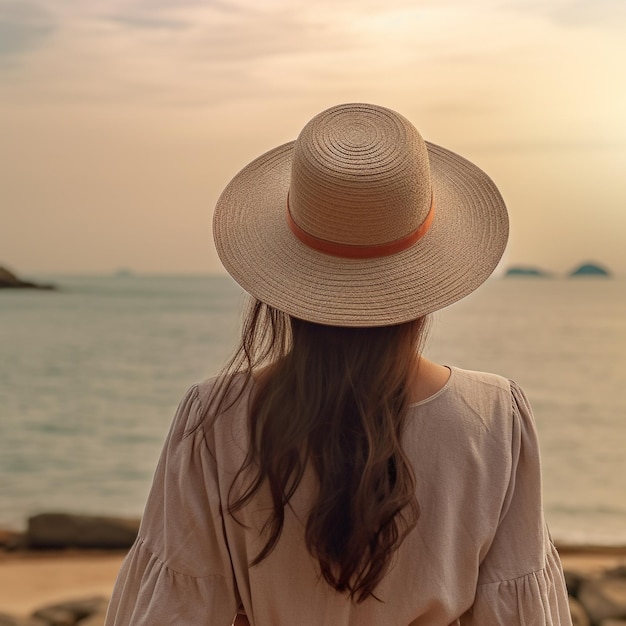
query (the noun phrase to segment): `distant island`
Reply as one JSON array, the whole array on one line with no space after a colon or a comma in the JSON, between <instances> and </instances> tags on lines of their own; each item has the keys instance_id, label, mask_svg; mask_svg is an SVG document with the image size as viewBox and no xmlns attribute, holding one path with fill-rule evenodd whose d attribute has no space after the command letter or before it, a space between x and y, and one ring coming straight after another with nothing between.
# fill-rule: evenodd
<instances>
[{"instance_id":1,"label":"distant island","mask_svg":"<svg viewBox=\"0 0 626 626\"><path fill-rule=\"evenodd\" d=\"M565 275L566 278L585 277L610 277L611 273L608 269L597 263L585 262L576 267ZM541 268L533 266L526 266L521 265L508 268L505 273L505 277L522 277L545 278L553 278L554 274Z\"/></svg>"},{"instance_id":2,"label":"distant island","mask_svg":"<svg viewBox=\"0 0 626 626\"><path fill-rule=\"evenodd\" d=\"M55 290L56 286L49 284L41 284L23 280L18 277L11 271L4 267L0 266L0 288L40 289L45 290Z\"/></svg>"},{"instance_id":3,"label":"distant island","mask_svg":"<svg viewBox=\"0 0 626 626\"><path fill-rule=\"evenodd\" d=\"M593 263L584 263L579 266L570 272L569 277L580 277L584 276L591 277L611 277L609 270L597 264Z\"/></svg>"},{"instance_id":4,"label":"distant island","mask_svg":"<svg viewBox=\"0 0 626 626\"><path fill-rule=\"evenodd\" d=\"M535 267L519 266L514 266L506 270L505 276L510 277L549 277L552 275L550 273L544 270Z\"/></svg>"}]
</instances>

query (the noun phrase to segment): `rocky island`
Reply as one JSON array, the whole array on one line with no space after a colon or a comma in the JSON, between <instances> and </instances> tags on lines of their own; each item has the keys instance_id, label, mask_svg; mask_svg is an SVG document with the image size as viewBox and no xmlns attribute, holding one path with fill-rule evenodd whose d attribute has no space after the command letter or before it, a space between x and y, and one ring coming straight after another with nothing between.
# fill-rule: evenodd
<instances>
[{"instance_id":1,"label":"rocky island","mask_svg":"<svg viewBox=\"0 0 626 626\"><path fill-rule=\"evenodd\" d=\"M597 277L610 277L611 275L609 271L605 268L600 265L593 263L584 263L579 266L570 272L569 277L578 277L582 276Z\"/></svg>"},{"instance_id":2,"label":"rocky island","mask_svg":"<svg viewBox=\"0 0 626 626\"><path fill-rule=\"evenodd\" d=\"M565 275L566 278L583 277L610 277L611 273L608 269L599 264L590 262L586 262L579 265ZM544 278L553 278L554 274L548 271L538 267L530 265L516 265L508 268L505 273L505 277L521 277Z\"/></svg>"},{"instance_id":3,"label":"rocky island","mask_svg":"<svg viewBox=\"0 0 626 626\"><path fill-rule=\"evenodd\" d=\"M535 267L529 266L514 266L506 270L505 277L549 277L552 275L544 270Z\"/></svg>"},{"instance_id":4,"label":"rocky island","mask_svg":"<svg viewBox=\"0 0 626 626\"><path fill-rule=\"evenodd\" d=\"M53 285L47 284L41 284L23 280L21 279L12 272L4 267L0 266L0 288L22 288L50 290L54 290L57 288Z\"/></svg>"}]
</instances>

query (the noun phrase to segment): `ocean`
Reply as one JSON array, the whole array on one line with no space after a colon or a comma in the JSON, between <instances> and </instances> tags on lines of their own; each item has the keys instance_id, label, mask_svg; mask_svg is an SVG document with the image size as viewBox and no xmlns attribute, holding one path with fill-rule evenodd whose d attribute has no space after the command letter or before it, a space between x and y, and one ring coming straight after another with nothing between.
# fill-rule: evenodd
<instances>
[{"instance_id":1,"label":"ocean","mask_svg":"<svg viewBox=\"0 0 626 626\"><path fill-rule=\"evenodd\" d=\"M164 437L181 396L191 384L217 373L235 346L244 296L238 286L226 276L45 276L60 287L59 292L0 290L0 527L21 529L29 515L45 511L140 516ZM439 362L470 369L493 371L518 381L533 404L541 443L546 515L555 539L568 543L626 544L626 327L626 282L622 279L570 279L492 278L474 294L434 316L426 354Z\"/></svg>"}]
</instances>

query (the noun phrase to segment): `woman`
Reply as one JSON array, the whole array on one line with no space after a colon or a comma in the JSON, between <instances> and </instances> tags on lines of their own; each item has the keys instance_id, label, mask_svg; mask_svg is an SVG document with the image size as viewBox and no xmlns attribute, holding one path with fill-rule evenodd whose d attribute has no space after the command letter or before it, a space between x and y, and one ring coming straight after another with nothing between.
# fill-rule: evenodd
<instances>
[{"instance_id":1,"label":"woman","mask_svg":"<svg viewBox=\"0 0 626 626\"><path fill-rule=\"evenodd\" d=\"M240 350L222 376L192 387L180 405L156 473L139 536L119 575L106 625L231 624L237 611L254 625L497 626L571 624L561 566L543 519L537 441L531 411L521 389L500 376L444 367L426 360L421 354L429 314L464 297L487 279L502 255L508 235L507 209L492 181L474 165L443 148L425 143L411 123L391 110L363 103L332 107L309 121L296 141L274 149L244 168L222 193L214 215L214 240L225 267L253 298L244 326Z\"/></svg>"}]
</instances>

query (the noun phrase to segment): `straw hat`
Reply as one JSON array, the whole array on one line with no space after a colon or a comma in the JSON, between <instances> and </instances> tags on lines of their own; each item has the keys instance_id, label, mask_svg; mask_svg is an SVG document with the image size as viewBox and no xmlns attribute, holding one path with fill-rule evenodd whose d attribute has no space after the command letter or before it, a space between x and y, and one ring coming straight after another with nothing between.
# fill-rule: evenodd
<instances>
[{"instance_id":1,"label":"straw hat","mask_svg":"<svg viewBox=\"0 0 626 626\"><path fill-rule=\"evenodd\" d=\"M441 147L425 142L411 123L393 110L367 104L344 104L321 112L306 125L296 141L277 147L256 159L235 176L218 199L212 228L218 253L227 271L252 296L295 317L323 324L342 326L383 326L409 321L453 303L476 289L492 273L504 250L509 230L505 205L495 185L483 171L465 159Z\"/></svg>"}]
</instances>

